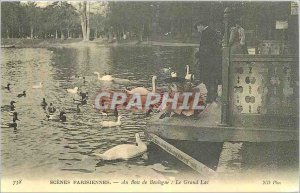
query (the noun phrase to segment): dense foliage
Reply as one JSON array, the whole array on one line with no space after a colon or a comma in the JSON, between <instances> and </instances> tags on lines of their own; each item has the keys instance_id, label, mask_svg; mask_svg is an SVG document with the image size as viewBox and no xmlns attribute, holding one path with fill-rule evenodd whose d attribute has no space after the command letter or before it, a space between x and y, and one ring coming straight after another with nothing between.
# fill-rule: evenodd
<instances>
[{"instance_id":1,"label":"dense foliage","mask_svg":"<svg viewBox=\"0 0 300 193\"><path fill-rule=\"evenodd\" d=\"M38 7L36 2L29 2L25 3L17 2L1 2L1 27L2 37L13 38L76 38L84 36L88 39L106 36L110 38L114 38L121 39L125 33L130 38L135 38L141 41L150 38L158 39L163 37L172 39L183 40L187 40L193 37L196 32L193 27L196 21L201 19L205 19L217 30L222 31L223 10L228 6L232 8L232 18L238 18L242 17L244 28L248 30L254 30L258 28L266 38L272 36L272 31L276 18L285 17L289 14L289 2L249 2L193 1L157 1L153 2L123 1L95 2L91 3L81 2L77 2L79 9L74 3L70 4L66 1L57 1L45 7ZM100 4L105 8L99 12L92 10L92 8ZM85 10L80 9L84 6Z\"/></svg>"}]
</instances>

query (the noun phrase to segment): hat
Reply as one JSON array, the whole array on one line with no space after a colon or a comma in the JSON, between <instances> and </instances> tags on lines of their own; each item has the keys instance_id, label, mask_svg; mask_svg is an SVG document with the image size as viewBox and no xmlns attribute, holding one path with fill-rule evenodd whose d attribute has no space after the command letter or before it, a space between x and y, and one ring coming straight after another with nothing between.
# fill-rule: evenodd
<instances>
[{"instance_id":1,"label":"hat","mask_svg":"<svg viewBox=\"0 0 300 193\"><path fill-rule=\"evenodd\" d=\"M201 20L197 21L194 25L194 29L198 30L197 29L197 26L201 25L205 26L209 25L206 23L209 23L205 20Z\"/></svg>"}]
</instances>

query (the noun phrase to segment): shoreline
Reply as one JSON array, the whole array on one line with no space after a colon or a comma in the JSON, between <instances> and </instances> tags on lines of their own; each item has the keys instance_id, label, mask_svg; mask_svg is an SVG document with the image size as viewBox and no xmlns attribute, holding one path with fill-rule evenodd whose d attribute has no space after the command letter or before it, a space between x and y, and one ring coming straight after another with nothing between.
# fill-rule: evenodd
<instances>
[{"instance_id":1,"label":"shoreline","mask_svg":"<svg viewBox=\"0 0 300 193\"><path fill-rule=\"evenodd\" d=\"M138 42L137 40L119 41L121 42L108 43L107 40L102 39L92 40L94 41L85 42L80 39L69 39L65 40L55 39L26 39L16 38L8 39L2 38L1 41L1 48L3 49L16 48L48 48L53 47L60 48L64 47L85 46L167 46L178 47L182 46L197 47L200 45L196 43L194 43L172 42L173 41L146 41Z\"/></svg>"}]
</instances>

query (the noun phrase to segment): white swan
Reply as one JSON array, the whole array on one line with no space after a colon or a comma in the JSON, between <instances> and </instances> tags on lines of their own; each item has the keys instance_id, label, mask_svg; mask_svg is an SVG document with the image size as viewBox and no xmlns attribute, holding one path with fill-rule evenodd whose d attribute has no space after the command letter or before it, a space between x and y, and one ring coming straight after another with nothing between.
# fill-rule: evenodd
<instances>
[{"instance_id":1,"label":"white swan","mask_svg":"<svg viewBox=\"0 0 300 193\"><path fill-rule=\"evenodd\" d=\"M171 77L177 77L177 73L175 72L171 72Z\"/></svg>"},{"instance_id":2,"label":"white swan","mask_svg":"<svg viewBox=\"0 0 300 193\"><path fill-rule=\"evenodd\" d=\"M108 116L108 114L104 112L101 112L101 115L104 116Z\"/></svg>"},{"instance_id":3,"label":"white swan","mask_svg":"<svg viewBox=\"0 0 300 193\"><path fill-rule=\"evenodd\" d=\"M139 156L143 154L147 151L147 147L145 143L141 141L140 137L138 133L136 133L135 136L137 145L133 144L126 144L118 145L108 150L102 154L98 154L94 153L94 155L98 156L103 160L115 160L119 159L126 160Z\"/></svg>"},{"instance_id":4,"label":"white swan","mask_svg":"<svg viewBox=\"0 0 300 193\"><path fill-rule=\"evenodd\" d=\"M42 88L43 87L43 83L41 82L40 81L39 85L36 85L32 86L32 88L37 89Z\"/></svg>"},{"instance_id":5,"label":"white swan","mask_svg":"<svg viewBox=\"0 0 300 193\"><path fill-rule=\"evenodd\" d=\"M130 94L135 94L146 95L151 92L151 91L148 90L144 87L138 87L136 88L135 88L129 91L130 90L126 90L127 93ZM152 92L155 93L156 89L155 80L156 82L157 77L155 76L153 76L152 79Z\"/></svg>"},{"instance_id":6,"label":"white swan","mask_svg":"<svg viewBox=\"0 0 300 193\"><path fill-rule=\"evenodd\" d=\"M78 92L78 87L73 88L75 89L67 89L67 92L75 94Z\"/></svg>"},{"instance_id":7,"label":"white swan","mask_svg":"<svg viewBox=\"0 0 300 193\"><path fill-rule=\"evenodd\" d=\"M113 79L114 78L110 75L105 75L101 77L100 78L100 73L98 72L94 72L94 74L97 74L98 78L98 80L105 81L112 81Z\"/></svg>"},{"instance_id":8,"label":"white swan","mask_svg":"<svg viewBox=\"0 0 300 193\"><path fill-rule=\"evenodd\" d=\"M103 127L115 127L121 125L121 116L118 116L118 120L116 122L114 121L103 121L100 123L102 126Z\"/></svg>"},{"instance_id":9,"label":"white swan","mask_svg":"<svg viewBox=\"0 0 300 193\"><path fill-rule=\"evenodd\" d=\"M119 84L127 84L136 83L128 79L116 78L114 78L113 81L114 83Z\"/></svg>"},{"instance_id":10,"label":"white swan","mask_svg":"<svg viewBox=\"0 0 300 193\"><path fill-rule=\"evenodd\" d=\"M191 80L192 78L192 74L189 73L189 65L186 65L186 71L187 69L185 79L187 80Z\"/></svg>"},{"instance_id":11,"label":"white swan","mask_svg":"<svg viewBox=\"0 0 300 193\"><path fill-rule=\"evenodd\" d=\"M59 120L59 116L56 114L48 114L45 116L49 119L47 120Z\"/></svg>"},{"instance_id":12,"label":"white swan","mask_svg":"<svg viewBox=\"0 0 300 193\"><path fill-rule=\"evenodd\" d=\"M162 68L162 70L164 73L168 73L171 69L170 67L166 68Z\"/></svg>"}]
</instances>

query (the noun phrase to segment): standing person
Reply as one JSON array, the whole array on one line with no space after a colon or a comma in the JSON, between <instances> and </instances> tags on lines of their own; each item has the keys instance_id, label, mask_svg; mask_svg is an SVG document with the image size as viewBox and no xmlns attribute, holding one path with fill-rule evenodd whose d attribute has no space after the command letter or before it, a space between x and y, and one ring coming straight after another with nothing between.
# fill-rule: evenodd
<instances>
[{"instance_id":1,"label":"standing person","mask_svg":"<svg viewBox=\"0 0 300 193\"><path fill-rule=\"evenodd\" d=\"M208 25L206 21L200 21L195 24L195 28L200 34L200 39L199 52L196 53L196 57L198 58L199 74L201 83L202 81L206 86L208 91L207 96L207 102L210 103L216 101L217 95L217 90L218 84L221 84L222 78L222 62L220 41L217 31L213 29Z\"/></svg>"},{"instance_id":2,"label":"standing person","mask_svg":"<svg viewBox=\"0 0 300 193\"><path fill-rule=\"evenodd\" d=\"M234 23L235 25L231 28L230 33L229 43L231 54L248 54L248 52L245 39L245 30L242 28L240 23L241 23L240 19L236 19Z\"/></svg>"}]
</instances>

